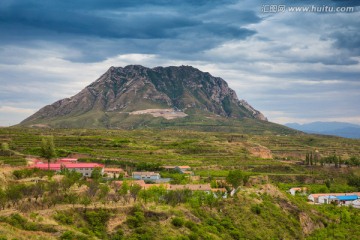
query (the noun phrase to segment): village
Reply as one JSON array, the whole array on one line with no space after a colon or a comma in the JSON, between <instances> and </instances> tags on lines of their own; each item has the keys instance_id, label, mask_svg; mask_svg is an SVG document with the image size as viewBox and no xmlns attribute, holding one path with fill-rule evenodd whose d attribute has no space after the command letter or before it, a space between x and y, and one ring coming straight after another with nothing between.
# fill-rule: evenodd
<instances>
[{"instance_id":1,"label":"village","mask_svg":"<svg viewBox=\"0 0 360 240\"><path fill-rule=\"evenodd\" d=\"M183 184L171 184L171 178L162 178L159 172L141 171L134 171L130 174L122 168L111 167L106 167L102 164L96 163L90 163L78 162L78 159L74 158L61 158L52 163L45 163L41 160L37 159L32 159L29 163L28 169L29 168L54 171L59 174L63 170L76 171L86 178L90 178L94 170L98 169L104 180L112 180L112 183L121 186L125 180L131 185L138 185L145 190L154 187L162 187L169 191L174 190L180 190L201 191L207 193L220 193L225 199L227 195L227 189L223 187L211 187L211 183ZM162 166L161 168L166 171L185 175L183 176L188 179L188 182L199 182L200 178L199 176L195 176L190 166ZM221 182L223 186L226 183ZM235 190L231 193L234 194Z\"/></svg>"},{"instance_id":2,"label":"village","mask_svg":"<svg viewBox=\"0 0 360 240\"><path fill-rule=\"evenodd\" d=\"M227 198L227 189L224 187L212 187L210 183L171 184L171 178L162 178L160 172L148 171L134 171L130 174L122 168L111 167L106 167L102 164L96 163L86 163L80 162L75 158L61 158L52 163L45 163L38 159L34 159L29 163L29 168L36 168L42 170L50 170L59 173L64 169L81 173L83 177L90 178L94 169L99 169L104 179L113 180L113 183L120 186L126 181L130 183L130 185L137 185L145 190L154 187L162 187L168 191L175 190L183 190L187 189L191 191L201 191L207 193L220 193L223 198ZM340 193L315 193L307 194L307 187L293 187L287 192L294 196L298 194L307 196L308 202L311 204L333 204L343 206L351 206L356 208L360 208L360 192ZM160 167L165 171L174 172L185 175L185 177L189 179L189 182L199 182L201 176L195 176L190 166L169 166L165 165ZM231 197L239 189L233 189L230 192ZM218 180L222 186L228 186L224 181Z\"/></svg>"},{"instance_id":3,"label":"village","mask_svg":"<svg viewBox=\"0 0 360 240\"><path fill-rule=\"evenodd\" d=\"M316 204L333 204L343 206L351 206L356 208L360 208L360 192L340 193L315 193L307 195L307 193L307 189L302 187L296 187L289 189L288 193L289 192L292 195L300 194L301 195L306 195L309 202L309 203Z\"/></svg>"}]
</instances>

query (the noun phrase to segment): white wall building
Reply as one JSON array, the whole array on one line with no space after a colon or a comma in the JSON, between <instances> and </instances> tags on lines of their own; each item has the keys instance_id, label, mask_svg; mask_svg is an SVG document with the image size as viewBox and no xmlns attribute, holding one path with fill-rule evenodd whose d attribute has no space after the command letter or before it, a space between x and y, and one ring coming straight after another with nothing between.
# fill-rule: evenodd
<instances>
[{"instance_id":1,"label":"white wall building","mask_svg":"<svg viewBox=\"0 0 360 240\"><path fill-rule=\"evenodd\" d=\"M160 175L159 173L151 172L133 172L132 174L132 178L139 180L150 180L148 181L156 180L160 179Z\"/></svg>"}]
</instances>

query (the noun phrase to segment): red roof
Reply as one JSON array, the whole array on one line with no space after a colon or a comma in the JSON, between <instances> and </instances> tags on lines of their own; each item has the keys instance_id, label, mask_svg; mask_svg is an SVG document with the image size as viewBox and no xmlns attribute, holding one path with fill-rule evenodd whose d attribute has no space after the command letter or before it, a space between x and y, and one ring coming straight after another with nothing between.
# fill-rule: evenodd
<instances>
[{"instance_id":1,"label":"red roof","mask_svg":"<svg viewBox=\"0 0 360 240\"><path fill-rule=\"evenodd\" d=\"M124 170L120 168L106 168L105 167L104 172L109 172L114 173L112 172L119 173L124 172Z\"/></svg>"},{"instance_id":2,"label":"red roof","mask_svg":"<svg viewBox=\"0 0 360 240\"><path fill-rule=\"evenodd\" d=\"M188 166L177 166L178 168L183 169L190 169L192 167Z\"/></svg>"},{"instance_id":3,"label":"red roof","mask_svg":"<svg viewBox=\"0 0 360 240\"><path fill-rule=\"evenodd\" d=\"M33 165L32 168L36 168L44 170L48 170L48 169L52 170L57 171L61 169L61 164L57 163L50 163L50 165L49 165L46 163L37 163Z\"/></svg>"},{"instance_id":4,"label":"red roof","mask_svg":"<svg viewBox=\"0 0 360 240\"><path fill-rule=\"evenodd\" d=\"M81 168L94 168L98 167L103 168L104 166L104 165L96 163L50 163L50 170L54 170L56 171L61 169L61 165L62 166L68 169ZM47 170L48 168L48 164L46 163L38 163L34 165L31 167Z\"/></svg>"}]
</instances>

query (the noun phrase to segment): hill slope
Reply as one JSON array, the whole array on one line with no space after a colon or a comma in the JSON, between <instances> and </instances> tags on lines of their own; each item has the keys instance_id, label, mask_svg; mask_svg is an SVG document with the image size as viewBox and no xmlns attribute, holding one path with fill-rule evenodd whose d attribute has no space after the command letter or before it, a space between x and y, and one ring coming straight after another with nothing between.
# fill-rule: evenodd
<instances>
[{"instance_id":1,"label":"hill slope","mask_svg":"<svg viewBox=\"0 0 360 240\"><path fill-rule=\"evenodd\" d=\"M43 108L22 122L21 126L43 126L67 128L122 128L129 129L145 127L193 126L232 126L236 125L243 126L243 124L258 125L265 130L273 127L285 130L282 126L267 123L267 119L244 100L239 100L234 92L223 79L216 77L189 66L171 67L157 67L152 69L137 65L130 65L125 67L112 67L98 79L73 97L60 100Z\"/></svg>"}]
</instances>

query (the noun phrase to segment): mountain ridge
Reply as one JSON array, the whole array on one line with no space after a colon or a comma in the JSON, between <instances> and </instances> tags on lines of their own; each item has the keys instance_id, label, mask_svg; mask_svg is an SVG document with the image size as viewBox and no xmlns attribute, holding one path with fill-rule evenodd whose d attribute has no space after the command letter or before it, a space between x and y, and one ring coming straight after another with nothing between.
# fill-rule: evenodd
<instances>
[{"instance_id":1,"label":"mountain ridge","mask_svg":"<svg viewBox=\"0 0 360 240\"><path fill-rule=\"evenodd\" d=\"M231 127L235 120L244 128L253 124L259 126L264 132L269 126L274 127L261 112L255 109L243 99L239 100L236 94L222 78L213 76L207 72L203 72L191 66L177 66L148 68L140 65L130 65L123 67L111 67L96 80L87 86L77 94L69 98L64 98L42 108L34 114L22 121L19 126L44 126L60 128L119 128L132 129L142 127L163 126L186 126L205 125L214 126L219 125ZM285 128L279 125L274 128L281 130ZM168 119L165 114L173 114ZM154 109L159 111L154 113Z\"/></svg>"},{"instance_id":2,"label":"mountain ridge","mask_svg":"<svg viewBox=\"0 0 360 240\"><path fill-rule=\"evenodd\" d=\"M313 122L304 124L294 123L289 123L285 124L285 126L301 131L308 133L312 133L338 136L348 138L360 138L360 125L344 122L326 122L316 121L318 122Z\"/></svg>"}]
</instances>

